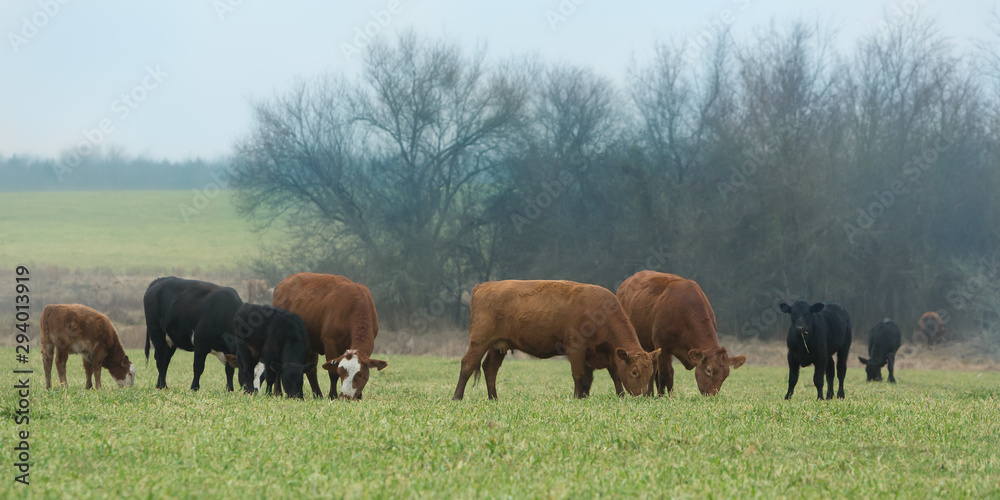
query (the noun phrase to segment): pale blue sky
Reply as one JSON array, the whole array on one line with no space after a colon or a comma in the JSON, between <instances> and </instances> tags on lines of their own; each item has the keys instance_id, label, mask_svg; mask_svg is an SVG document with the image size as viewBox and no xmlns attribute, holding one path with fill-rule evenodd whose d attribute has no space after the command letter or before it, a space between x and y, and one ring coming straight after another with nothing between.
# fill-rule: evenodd
<instances>
[{"instance_id":1,"label":"pale blue sky","mask_svg":"<svg viewBox=\"0 0 1000 500\"><path fill-rule=\"evenodd\" d=\"M0 8L0 31L4 35L0 53L0 155L25 154L52 156L85 140L85 131L99 128L102 121L114 129L96 141L121 147L129 154L174 159L227 155L234 140L246 132L250 124L249 99L267 97L288 87L296 78L313 76L329 71L357 71L357 65L343 57L341 43L351 43L357 29L374 20L371 12L387 9L390 1L323 2L319 1L266 2L258 0L194 0L163 2L69 1L51 16L41 7L57 0L6 0ZM886 10L913 9L939 19L943 32L965 47L972 39L989 37L987 23L993 0L946 2L939 0L862 1L720 0L693 2L586 0L553 29L546 14L573 0L466 2L442 0L398 0L398 14L390 15L384 34L411 27L424 36L447 36L469 46L487 41L491 57L534 52L547 61L589 65L620 82L632 57L647 61L655 40L689 40L713 21L727 20L737 39L774 21L780 26L797 19L816 21L839 32L838 47L847 52L858 38L877 30ZM125 113L121 94L130 93L142 99ZM240 3L220 17L216 6ZM159 81L147 75L159 68Z\"/></svg>"}]
</instances>

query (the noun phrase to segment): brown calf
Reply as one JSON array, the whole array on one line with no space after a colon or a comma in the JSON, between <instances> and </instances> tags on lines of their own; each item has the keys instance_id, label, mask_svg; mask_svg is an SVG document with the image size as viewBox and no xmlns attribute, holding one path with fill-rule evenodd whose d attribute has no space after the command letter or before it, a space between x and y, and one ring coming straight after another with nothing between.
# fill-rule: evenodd
<instances>
[{"instance_id":1,"label":"brown calf","mask_svg":"<svg viewBox=\"0 0 1000 500\"><path fill-rule=\"evenodd\" d=\"M919 318L918 323L919 329L926 335L927 343L931 345L945 342L946 332L942 318L935 312L930 312L926 312Z\"/></svg>"},{"instance_id":2,"label":"brown calf","mask_svg":"<svg viewBox=\"0 0 1000 500\"><path fill-rule=\"evenodd\" d=\"M331 384L329 396L332 400L338 397L336 383L338 376L341 382L341 398L361 399L363 390L368 380L371 367L382 371L388 364L384 361L370 358L378 331L378 319L373 300L367 287L342 276L302 272L289 276L275 287L273 305L299 315L305 323L309 336L309 352L306 363L316 363L319 354L324 354L328 361L321 366L328 371ZM315 397L323 396L318 384L316 367L306 374Z\"/></svg>"},{"instance_id":3,"label":"brown calf","mask_svg":"<svg viewBox=\"0 0 1000 500\"><path fill-rule=\"evenodd\" d=\"M66 362L70 353L81 354L87 379L86 388L101 388L101 368L105 367L120 387L132 386L134 382L135 368L125 353L118 335L112 323L107 316L89 307L77 304L51 304L44 308L41 321L41 344L44 370L47 389L51 388L51 371L54 354L60 383L66 386ZM93 384L91 379L93 373Z\"/></svg>"},{"instance_id":4,"label":"brown calf","mask_svg":"<svg viewBox=\"0 0 1000 500\"><path fill-rule=\"evenodd\" d=\"M730 357L726 349L719 344L715 314L707 298L697 283L675 275L653 271L640 271L623 282L618 288L617 296L636 331L642 347L647 350L662 349L658 362L658 373L655 379L659 395L664 394L664 388L669 393L673 388L673 376L672 357L676 357L687 370L695 369L696 382L702 395L716 395L730 372L730 367L737 368L743 365L746 360L745 356Z\"/></svg>"},{"instance_id":5,"label":"brown calf","mask_svg":"<svg viewBox=\"0 0 1000 500\"><path fill-rule=\"evenodd\" d=\"M589 395L595 369L608 368L619 396L627 390L632 395L648 394L648 384L654 370L654 360L660 350L646 353L640 345L635 332L614 295L603 287L566 281L526 281L508 280L480 284L473 290L471 302L470 346L462 359L460 375L453 399L462 400L469 377L474 373L478 375L482 361L489 399L496 399L496 376L507 352L516 349L542 359L566 354L570 363L575 386L574 397L583 398Z\"/></svg>"}]
</instances>

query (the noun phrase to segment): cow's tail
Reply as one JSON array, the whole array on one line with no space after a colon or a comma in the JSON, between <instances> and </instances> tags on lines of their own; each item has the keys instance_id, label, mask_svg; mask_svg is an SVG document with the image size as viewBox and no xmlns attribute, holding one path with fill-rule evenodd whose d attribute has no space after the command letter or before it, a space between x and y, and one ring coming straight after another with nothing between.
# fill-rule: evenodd
<instances>
[{"instance_id":1,"label":"cow's tail","mask_svg":"<svg viewBox=\"0 0 1000 500\"><path fill-rule=\"evenodd\" d=\"M480 378L481 372L481 365L477 365L476 369L474 373L473 384L473 388L477 385Z\"/></svg>"},{"instance_id":2,"label":"cow's tail","mask_svg":"<svg viewBox=\"0 0 1000 500\"><path fill-rule=\"evenodd\" d=\"M52 327L52 316L55 310L47 306L43 310L40 328L40 342L43 355L53 356L54 351L54 344L50 338Z\"/></svg>"},{"instance_id":3,"label":"cow's tail","mask_svg":"<svg viewBox=\"0 0 1000 500\"><path fill-rule=\"evenodd\" d=\"M147 326L146 338L145 343L145 350L146 366L148 367L150 348L150 339L149 330Z\"/></svg>"}]
</instances>

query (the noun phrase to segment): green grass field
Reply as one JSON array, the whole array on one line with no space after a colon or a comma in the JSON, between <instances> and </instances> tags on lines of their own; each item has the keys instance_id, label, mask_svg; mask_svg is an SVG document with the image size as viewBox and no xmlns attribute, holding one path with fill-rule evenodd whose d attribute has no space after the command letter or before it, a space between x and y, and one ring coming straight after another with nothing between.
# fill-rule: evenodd
<instances>
[{"instance_id":1,"label":"green grass field","mask_svg":"<svg viewBox=\"0 0 1000 500\"><path fill-rule=\"evenodd\" d=\"M33 192L0 194L0 265L6 268L25 263L38 267L53 266L88 269L103 267L127 272L144 271L170 272L172 268L190 269L197 266L206 271L237 268L239 260L258 253L258 236L250 231L248 223L238 216L230 201L230 192L221 192L197 213L183 213L180 206L197 207L194 190L182 191Z\"/></svg>"},{"instance_id":2,"label":"green grass field","mask_svg":"<svg viewBox=\"0 0 1000 500\"><path fill-rule=\"evenodd\" d=\"M390 356L388 369L373 376L361 402L292 401L225 393L222 366L210 358L200 393L190 392L191 354L179 352L171 366L168 391L154 390L155 367L139 364L137 387L120 390L110 379L102 391L85 391L80 357L72 355L68 364L70 388L46 391L36 353L31 400L31 486L25 487L13 483L12 414L16 402L11 389L14 350L0 348L0 372L5 377L2 404L7 468L0 497L62 498L127 497L210 498L319 497L328 498L471 497L590 498L598 496L764 498L784 497L913 498L998 497L1000 486L1000 373L899 371L899 385L865 384L863 369L849 370L846 401L815 401L812 388L801 384L793 401L784 401L786 369L748 366L734 372L716 399L699 396L691 372L681 372L673 398L616 398L607 375L601 373L589 400L575 401L566 361L508 360L499 373L497 403L486 400L484 383L468 390L465 402L450 401L460 364L457 359Z\"/></svg>"}]
</instances>

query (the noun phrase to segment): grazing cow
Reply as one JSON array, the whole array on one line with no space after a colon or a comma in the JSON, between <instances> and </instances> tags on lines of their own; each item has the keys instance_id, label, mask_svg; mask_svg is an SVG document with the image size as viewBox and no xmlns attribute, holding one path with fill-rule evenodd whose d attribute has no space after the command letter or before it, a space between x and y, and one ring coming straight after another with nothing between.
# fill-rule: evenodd
<instances>
[{"instance_id":1,"label":"grazing cow","mask_svg":"<svg viewBox=\"0 0 1000 500\"><path fill-rule=\"evenodd\" d=\"M828 386L827 399L832 399L834 374L833 353L837 354L836 370L839 381L838 398L844 398L844 378L846 373L848 353L852 337L852 330L850 316L846 309L836 302L816 303L811 305L804 301L797 301L792 305L780 303L781 311L792 316L787 338L789 374L786 400L792 397L799 374L799 368L815 364L814 380L818 399L823 399L823 376L825 371Z\"/></svg>"},{"instance_id":2,"label":"grazing cow","mask_svg":"<svg viewBox=\"0 0 1000 500\"><path fill-rule=\"evenodd\" d=\"M315 370L315 363L306 363L308 348L308 335L305 325L299 316L288 311L270 306L244 303L237 312L234 321L234 329L237 339L237 356L227 355L228 360L238 362L240 370L240 382L247 393L252 393L259 389L261 371L266 375L268 394L277 381L275 393L280 396L283 388L288 397L302 398L303 375L305 371Z\"/></svg>"},{"instance_id":3,"label":"grazing cow","mask_svg":"<svg viewBox=\"0 0 1000 500\"><path fill-rule=\"evenodd\" d=\"M868 337L868 350L869 358L859 357L859 361L866 366L867 381L882 381L881 367L888 365L889 383L896 383L894 376L894 367L895 355L901 344L901 332L897 324L889 318L885 318L870 329Z\"/></svg>"},{"instance_id":4,"label":"grazing cow","mask_svg":"<svg viewBox=\"0 0 1000 500\"><path fill-rule=\"evenodd\" d=\"M43 363L47 389L51 388L51 371L54 353L60 384L67 385L66 364L69 353L81 354L87 379L86 388L101 388L101 367L105 368L121 387L134 385L135 367L126 355L117 332L107 316L89 307L77 304L50 304L44 308L41 320L41 344Z\"/></svg>"},{"instance_id":5,"label":"grazing cow","mask_svg":"<svg viewBox=\"0 0 1000 500\"><path fill-rule=\"evenodd\" d=\"M267 297L269 289L267 281L263 279L249 279L247 285L247 303L257 303L263 301L268 302L271 300Z\"/></svg>"},{"instance_id":6,"label":"grazing cow","mask_svg":"<svg viewBox=\"0 0 1000 500\"><path fill-rule=\"evenodd\" d=\"M384 361L370 358L374 348L374 340L378 332L378 320L374 302L367 287L342 276L302 272L288 276L274 288L274 306L288 310L300 316L304 322L309 336L309 363L316 363L319 354L324 354L327 362L322 365L329 373L331 385L329 395L330 399L337 399L338 393L336 381L338 377L341 383L340 396L349 399L361 399L372 368L383 370L388 364ZM314 395L322 398L315 367L306 372Z\"/></svg>"},{"instance_id":7,"label":"grazing cow","mask_svg":"<svg viewBox=\"0 0 1000 500\"><path fill-rule=\"evenodd\" d=\"M155 279L148 287L143 299L147 330L145 349L147 363L151 342L155 350L155 357L158 373L157 388L167 388L166 373L171 359L177 348L194 352L192 390L198 390L207 355L211 353L226 365L227 390L232 391L234 368L227 360L225 354L235 354L236 341L233 331L235 314L243 303L234 289L207 282L170 277Z\"/></svg>"},{"instance_id":8,"label":"grazing cow","mask_svg":"<svg viewBox=\"0 0 1000 500\"><path fill-rule=\"evenodd\" d=\"M568 357L575 386L574 397L583 398L589 395L595 369L608 369L618 394L648 395L658 349L650 353L643 350L632 326L614 295L603 287L566 281L528 281L508 280L478 284L473 291L471 301L470 345L461 363L460 375L453 399L462 400L469 377L475 373L478 379L481 361L486 380L488 399L496 399L496 376L507 352L516 349L541 359L564 354Z\"/></svg>"},{"instance_id":9,"label":"grazing cow","mask_svg":"<svg viewBox=\"0 0 1000 500\"><path fill-rule=\"evenodd\" d=\"M660 350L656 373L651 381L650 393L655 380L659 396L672 391L674 380L672 358L676 357L688 371L693 369L699 390L704 395L714 395L718 393L724 380L729 376L730 368L738 368L746 362L746 356L730 356L727 350L719 344L716 319L712 306L697 283L676 275L652 271L641 271L622 282L617 291L617 296L637 335L644 351Z\"/></svg>"},{"instance_id":10,"label":"grazing cow","mask_svg":"<svg viewBox=\"0 0 1000 500\"><path fill-rule=\"evenodd\" d=\"M928 344L932 345L945 342L945 330L942 318L935 312L930 312L926 312L919 318L918 325L920 330L926 337Z\"/></svg>"}]
</instances>

